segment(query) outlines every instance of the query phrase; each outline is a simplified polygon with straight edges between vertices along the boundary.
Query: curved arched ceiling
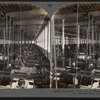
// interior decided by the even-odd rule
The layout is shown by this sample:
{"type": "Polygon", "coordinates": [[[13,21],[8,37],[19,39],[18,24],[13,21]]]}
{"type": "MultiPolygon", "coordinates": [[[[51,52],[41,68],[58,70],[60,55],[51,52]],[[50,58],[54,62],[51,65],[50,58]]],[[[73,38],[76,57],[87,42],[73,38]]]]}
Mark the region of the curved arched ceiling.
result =
{"type": "Polygon", "coordinates": [[[31,39],[34,40],[40,33],[43,27],[44,26],[48,23],[49,17],[48,13],[46,11],[39,7],[35,5],[20,3],[0,3],[0,22],[1,20],[2,24],[0,24],[1,29],[2,28],[6,27],[7,22],[6,24],[5,19],[7,19],[7,17],[10,17],[13,22],[13,25],[16,26],[16,25],[21,27],[18,28],[22,29],[25,34],[25,36],[27,39],[31,39]]]}
{"type": "MultiPolygon", "coordinates": [[[[93,17],[95,21],[94,23],[96,27],[97,28],[98,28],[98,24],[100,24],[100,3],[76,3],[78,4],[73,4],[64,6],[58,9],[54,14],[55,21],[56,33],[59,32],[60,35],[62,31],[62,19],[65,19],[65,34],[71,36],[75,36],[73,37],[78,36],[74,34],[77,33],[77,27],[76,29],[77,23],[77,16],[78,18],[78,25],[80,25],[80,33],[84,35],[86,35],[86,30],[88,26],[88,17],[89,15],[93,17]]],[[[99,34],[100,30],[99,29],[96,29],[96,30],[99,34]]]]}

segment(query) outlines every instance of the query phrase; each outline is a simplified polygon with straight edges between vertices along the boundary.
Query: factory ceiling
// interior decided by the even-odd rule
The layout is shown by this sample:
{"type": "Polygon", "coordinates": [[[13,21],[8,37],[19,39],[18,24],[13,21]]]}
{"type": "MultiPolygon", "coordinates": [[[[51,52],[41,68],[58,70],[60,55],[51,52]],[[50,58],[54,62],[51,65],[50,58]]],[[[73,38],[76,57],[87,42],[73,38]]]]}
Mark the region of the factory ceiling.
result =
{"type": "Polygon", "coordinates": [[[79,12],[84,12],[85,11],[89,12],[96,11],[100,11],[100,3],[78,3],[80,4],[74,4],[65,6],[61,8],[55,12],[56,15],[68,13],[73,13],[77,12],[77,5],[79,6],[79,12]]]}
{"type": "MultiPolygon", "coordinates": [[[[41,8],[34,5],[22,3],[0,3],[0,14],[1,12],[0,21],[3,23],[1,24],[0,25],[1,30],[2,28],[6,27],[6,25],[5,20],[8,15],[13,21],[13,25],[16,26],[20,26],[20,27],[23,31],[25,34],[25,38],[28,39],[32,39],[32,40],[36,38],[40,33],[44,26],[48,23],[49,17],[49,16],[46,11],[41,8]]],[[[77,29],[76,25],[77,21],[77,16],[78,18],[78,24],[79,24],[81,29],[80,30],[81,36],[86,36],[87,29],[88,25],[88,15],[92,15],[95,20],[95,27],[97,32],[100,33],[99,27],[97,26],[100,26],[100,3],[79,3],[81,4],[77,4],[67,5],[61,8],[55,12],[54,16],[55,20],[56,34],[62,34],[62,19],[65,19],[65,35],[72,36],[74,37],[78,35],[74,34],[77,33],[77,29]]]]}
{"type": "Polygon", "coordinates": [[[29,11],[35,9],[33,10],[42,9],[39,7],[28,4],[25,4],[15,3],[0,3],[0,11],[5,12],[3,13],[11,12],[24,11],[29,11]]]}
{"type": "Polygon", "coordinates": [[[0,3],[0,11],[1,15],[0,17],[0,21],[2,21],[2,24],[0,24],[1,29],[2,28],[6,27],[5,19],[7,19],[7,17],[10,17],[13,22],[13,24],[12,22],[13,26],[19,26],[20,29],[22,29],[25,35],[26,40],[27,39],[31,39],[34,40],[40,33],[43,28],[43,26],[44,26],[48,23],[49,17],[46,11],[41,8],[34,5],[21,3],[0,3]]]}
{"type": "Polygon", "coordinates": [[[95,26],[96,32],[100,33],[99,27],[100,25],[100,3],[80,3],[78,4],[67,5],[63,7],[56,11],[54,15],[55,21],[56,32],[57,34],[58,30],[60,30],[59,33],[61,36],[62,32],[61,34],[62,30],[62,19],[65,19],[65,34],[69,36],[75,36],[73,37],[78,36],[74,34],[77,33],[77,21],[79,26],[80,24],[81,31],[79,32],[85,36],[86,35],[86,31],[88,26],[88,17],[89,15],[93,17],[95,21],[95,23],[94,23],[96,27],[95,26]],[[70,35],[66,33],[71,33],[71,35],[70,35]]]}

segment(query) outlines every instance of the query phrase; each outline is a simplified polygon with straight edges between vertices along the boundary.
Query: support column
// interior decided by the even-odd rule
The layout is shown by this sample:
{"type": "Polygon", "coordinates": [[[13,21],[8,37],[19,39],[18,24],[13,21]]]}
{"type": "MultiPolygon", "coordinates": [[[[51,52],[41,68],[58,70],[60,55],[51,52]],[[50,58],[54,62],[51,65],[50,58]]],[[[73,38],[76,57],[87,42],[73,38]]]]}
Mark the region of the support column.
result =
{"type": "MultiPolygon", "coordinates": [[[[77,55],[76,62],[76,67],[78,67],[78,60],[79,50],[80,46],[79,48],[80,44],[80,38],[79,40],[80,36],[80,31],[79,18],[79,14],[78,16],[79,12],[79,4],[77,4],[77,14],[76,18],[77,16],[76,21],[76,27],[77,39],[76,37],[77,41],[76,51],[77,55]]],[[[76,70],[76,76],[77,74],[77,68],[76,70]]]]}
{"type": "MultiPolygon", "coordinates": [[[[100,33],[97,35],[99,35],[98,42],[98,49],[97,49],[99,53],[100,51],[100,33]]],[[[96,46],[97,48],[97,45],[96,46]]]]}
{"type": "MultiPolygon", "coordinates": [[[[88,21],[88,28],[89,40],[89,56],[91,56],[91,38],[90,25],[90,16],[89,14],[88,21]]],[[[89,65],[91,62],[91,58],[89,61],[89,65]]]]}
{"type": "Polygon", "coordinates": [[[24,31],[23,34],[23,50],[24,48],[24,43],[25,45],[24,36],[24,31]]]}
{"type": "Polygon", "coordinates": [[[20,50],[20,33],[18,29],[17,28],[18,36],[18,50],[20,50]]]}
{"type": "Polygon", "coordinates": [[[65,67],[65,54],[64,56],[65,52],[64,54],[65,48],[65,36],[64,38],[65,31],[65,27],[64,29],[65,23],[65,19],[62,19],[62,67],[65,67]]]}
{"type": "MultiPolygon", "coordinates": [[[[44,30],[43,28],[42,35],[43,33],[43,39],[42,37],[43,41],[42,39],[43,45],[43,49],[45,47],[44,44],[44,30]]],[[[43,53],[44,53],[44,52],[43,51],[43,53]]]]}
{"type": "Polygon", "coordinates": [[[75,68],[76,71],[75,76],[73,76],[73,83],[74,89],[76,87],[75,80],[76,77],[77,79],[77,72],[78,72],[77,68],[76,67],[79,67],[78,66],[78,60],[79,50],[80,46],[79,48],[80,44],[80,31],[79,18],[79,4],[77,4],[77,9],[76,22],[76,32],[77,36],[76,34],[77,38],[76,37],[77,41],[76,39],[77,43],[76,50],[77,55],[76,59],[76,63],[75,67],[76,69],[75,68]]]}
{"type": "Polygon", "coordinates": [[[47,54],[49,61],[50,59],[50,21],[48,21],[47,34],[47,46],[48,56],[47,54]]]}
{"type": "Polygon", "coordinates": [[[19,41],[20,39],[20,59],[21,61],[22,51],[22,36],[21,38],[22,34],[22,6],[20,6],[20,25],[19,29],[20,33],[19,31],[20,35],[19,33],[20,37],[19,41]]]}
{"type": "Polygon", "coordinates": [[[13,18],[11,22],[12,30],[12,47],[14,51],[15,47],[15,35],[14,37],[15,33],[14,35],[14,29],[13,20],[13,18]]]}
{"type": "Polygon", "coordinates": [[[48,28],[46,24],[46,31],[45,35],[46,33],[45,38],[46,36],[45,43],[46,51],[46,55],[48,58],[48,28]]]}
{"type": "MultiPolygon", "coordinates": [[[[92,50],[93,60],[95,60],[95,56],[94,43],[94,18],[92,16],[92,50]]],[[[95,65],[94,66],[95,68],[95,65]]]]}
{"type": "Polygon", "coordinates": [[[50,53],[50,57],[49,55],[50,59],[50,88],[52,88],[52,76],[53,72],[52,67],[52,48],[53,50],[52,45],[53,44],[52,41],[53,38],[52,33],[52,28],[50,27],[52,27],[51,23],[52,23],[50,19],[49,24],[49,44],[50,48],[49,46],[50,53]]]}
{"type": "Polygon", "coordinates": [[[98,29],[96,25],[97,24],[94,24],[94,28],[95,34],[94,33],[95,37],[95,42],[96,40],[95,45],[95,54],[99,54],[99,45],[100,41],[99,43],[100,38],[100,34],[97,33],[96,29],[98,29]]]}
{"type": "MultiPolygon", "coordinates": [[[[21,56],[21,51],[22,47],[21,49],[22,44],[21,33],[22,33],[21,26],[20,27],[19,32],[20,30],[19,35],[19,39],[20,43],[19,41],[20,45],[20,49],[18,50],[20,50],[20,54],[21,56]]],[[[29,42],[29,41],[28,40],[28,42],[29,42]]]]}
{"type": "Polygon", "coordinates": [[[56,90],[58,88],[57,75],[57,62],[56,55],[56,51],[55,38],[55,27],[54,20],[54,16],[53,14],[51,21],[51,26],[52,24],[51,30],[52,28],[51,34],[52,32],[52,37],[50,37],[54,40],[52,40],[53,42],[52,43],[54,51],[54,65],[55,73],[54,71],[55,76],[54,74],[55,78],[55,82],[56,90]]]}
{"type": "MultiPolygon", "coordinates": [[[[77,56],[76,67],[78,67],[78,58],[80,46],[80,25],[77,24],[77,56]]],[[[76,68],[76,72],[77,74],[77,70],[76,68]]]]}
{"type": "MultiPolygon", "coordinates": [[[[9,30],[9,18],[6,14],[6,33],[8,42],[7,45],[7,55],[9,58],[10,48],[10,40],[9,33],[10,35],[9,30]]],[[[8,57],[7,64],[8,66],[9,60],[9,59],[8,57]]]]}
{"type": "Polygon", "coordinates": [[[9,17],[9,46],[10,44],[9,48],[10,46],[10,50],[11,60],[12,58],[13,51],[12,48],[12,36],[11,32],[12,34],[11,27],[11,17],[9,17]]]}
{"type": "Polygon", "coordinates": [[[4,54],[3,61],[4,61],[3,72],[5,69],[5,30],[3,30],[3,49],[4,47],[3,51],[4,49],[3,53],[4,51],[3,56],[4,54]]]}
{"type": "Polygon", "coordinates": [[[46,34],[45,30],[46,30],[44,26],[44,55],[45,53],[45,34],[46,34]]]}
{"type": "MultiPolygon", "coordinates": [[[[86,65],[87,63],[87,59],[89,52],[88,54],[88,50],[89,42],[88,44],[89,40],[88,42],[89,36],[89,32],[87,27],[86,32],[86,65]]],[[[85,71],[87,69],[85,66],[85,71]]]]}
{"type": "Polygon", "coordinates": [[[77,24],[78,32],[77,44],[78,42],[77,46],[79,51],[80,47],[80,25],[78,25],[77,24]]]}

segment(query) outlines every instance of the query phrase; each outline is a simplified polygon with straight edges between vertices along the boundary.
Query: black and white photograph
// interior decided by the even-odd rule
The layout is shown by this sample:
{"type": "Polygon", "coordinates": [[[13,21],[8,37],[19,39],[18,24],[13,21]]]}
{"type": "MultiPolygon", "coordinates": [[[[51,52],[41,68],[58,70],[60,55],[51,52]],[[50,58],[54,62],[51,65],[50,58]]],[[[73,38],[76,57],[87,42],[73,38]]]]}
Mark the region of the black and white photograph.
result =
{"type": "Polygon", "coordinates": [[[49,88],[50,80],[49,78],[50,74],[50,58],[49,60],[50,52],[50,23],[49,21],[50,19],[47,12],[43,9],[42,8],[35,5],[28,4],[24,3],[8,3],[4,2],[6,3],[0,3],[0,88],[3,89],[3,88],[10,89],[18,89],[23,88],[27,89],[38,88],[49,88]]]}
{"type": "MultiPolygon", "coordinates": [[[[33,4],[29,3],[19,2],[0,2],[0,89],[47,89],[100,89],[100,3],[79,3],[67,4],[63,6],[58,9],[57,8],[51,17],[48,12],[44,9],[38,5],[33,4]]],[[[49,7],[52,7],[52,4],[49,4],[49,7]]]]}
{"type": "Polygon", "coordinates": [[[54,88],[66,88],[85,89],[100,89],[100,3],[77,3],[75,4],[67,5],[60,8],[56,11],[52,17],[52,30],[51,35],[52,55],[52,65],[50,70],[51,74],[50,82],[54,88]]]}

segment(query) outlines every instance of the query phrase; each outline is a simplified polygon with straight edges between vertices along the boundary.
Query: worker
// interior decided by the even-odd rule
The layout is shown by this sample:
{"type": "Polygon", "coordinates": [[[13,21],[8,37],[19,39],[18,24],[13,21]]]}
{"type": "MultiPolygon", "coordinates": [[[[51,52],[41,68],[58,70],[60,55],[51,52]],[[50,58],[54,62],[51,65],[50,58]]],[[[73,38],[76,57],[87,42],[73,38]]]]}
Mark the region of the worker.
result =
{"type": "Polygon", "coordinates": [[[25,88],[25,80],[24,79],[20,79],[18,80],[18,84],[17,88],[25,88]]]}

